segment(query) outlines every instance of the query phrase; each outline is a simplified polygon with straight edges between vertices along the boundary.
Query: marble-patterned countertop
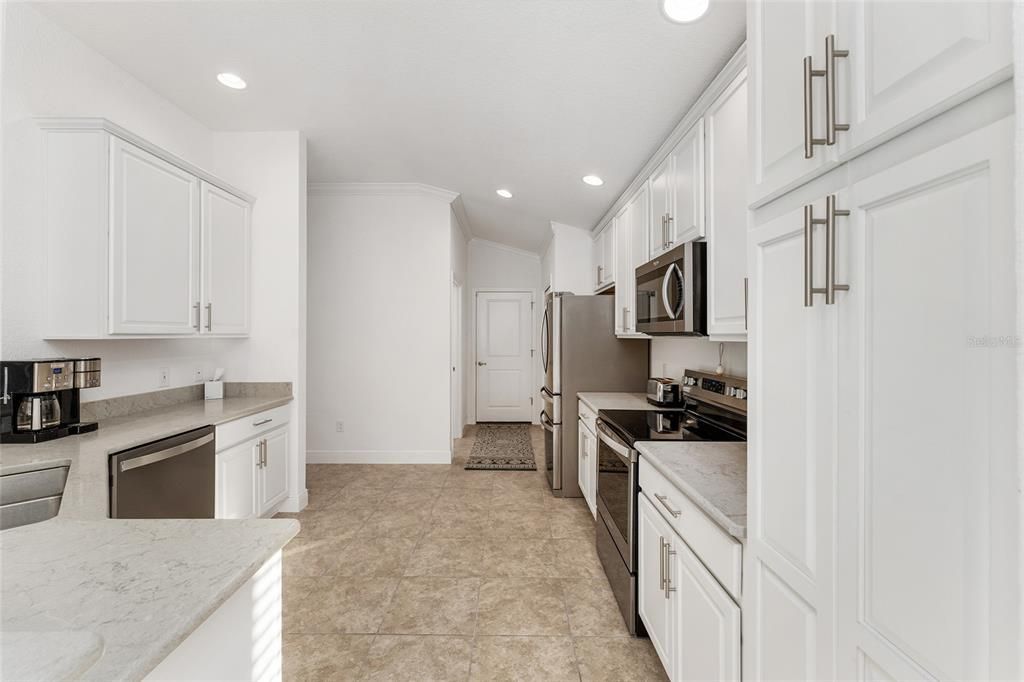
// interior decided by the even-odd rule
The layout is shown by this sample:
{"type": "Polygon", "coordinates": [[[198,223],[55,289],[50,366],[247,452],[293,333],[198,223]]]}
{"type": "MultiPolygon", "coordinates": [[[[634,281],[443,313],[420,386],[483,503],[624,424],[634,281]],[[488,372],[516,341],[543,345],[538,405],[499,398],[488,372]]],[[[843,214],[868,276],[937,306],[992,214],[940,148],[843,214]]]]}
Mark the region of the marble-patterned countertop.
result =
{"type": "Polygon", "coordinates": [[[70,466],[58,518],[107,519],[109,506],[109,454],[204,426],[221,424],[288,403],[293,398],[285,397],[245,397],[192,401],[100,421],[98,431],[35,444],[0,444],[0,475],[66,464],[70,466]]]}
{"type": "Polygon", "coordinates": [[[0,556],[3,566],[0,584],[3,606],[0,616],[0,674],[5,679],[32,680],[73,679],[104,680],[139,680],[149,673],[254,574],[298,532],[300,523],[293,519],[220,520],[71,520],[58,518],[0,532],[0,556]]]}
{"type": "Polygon", "coordinates": [[[725,530],[741,541],[746,535],[747,497],[747,470],[746,443],[724,442],[690,442],[666,441],[662,442],[637,442],[636,446],[641,458],[641,466],[646,462],[654,467],[725,530]]]}
{"type": "Polygon", "coordinates": [[[596,411],[605,410],[653,410],[666,409],[653,405],[647,401],[645,393],[614,392],[579,392],[578,398],[596,411]]]}
{"type": "Polygon", "coordinates": [[[225,423],[291,402],[291,396],[264,396],[192,401],[100,421],[98,431],[37,444],[0,446],[0,475],[53,466],[70,465],[60,511],[55,519],[0,532],[0,662],[0,677],[14,679],[142,679],[298,532],[299,523],[292,519],[225,520],[114,520],[108,518],[108,454],[196,428],[225,423]]]}

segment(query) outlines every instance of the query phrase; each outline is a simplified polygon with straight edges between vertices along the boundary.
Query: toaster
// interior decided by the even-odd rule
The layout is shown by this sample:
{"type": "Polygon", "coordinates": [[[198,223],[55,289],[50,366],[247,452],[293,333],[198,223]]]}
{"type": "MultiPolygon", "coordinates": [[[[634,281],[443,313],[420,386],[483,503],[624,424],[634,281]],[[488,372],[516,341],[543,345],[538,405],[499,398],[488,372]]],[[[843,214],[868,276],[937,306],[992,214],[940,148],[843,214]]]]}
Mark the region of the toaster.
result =
{"type": "Polygon", "coordinates": [[[679,382],[671,378],[657,377],[653,377],[648,380],[647,385],[647,399],[649,403],[663,407],[669,407],[681,405],[682,396],[679,382]]]}

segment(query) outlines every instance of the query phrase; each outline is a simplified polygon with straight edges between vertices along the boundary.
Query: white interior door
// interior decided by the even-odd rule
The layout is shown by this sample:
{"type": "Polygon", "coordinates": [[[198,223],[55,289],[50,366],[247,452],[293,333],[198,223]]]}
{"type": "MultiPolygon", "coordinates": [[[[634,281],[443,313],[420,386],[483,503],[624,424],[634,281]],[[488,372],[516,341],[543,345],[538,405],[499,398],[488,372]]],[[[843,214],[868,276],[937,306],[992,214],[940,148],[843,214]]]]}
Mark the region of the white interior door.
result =
{"type": "Polygon", "coordinates": [[[477,297],[476,324],[477,421],[530,421],[532,416],[531,396],[532,370],[530,340],[532,336],[531,312],[532,292],[478,292],[477,297]]]}

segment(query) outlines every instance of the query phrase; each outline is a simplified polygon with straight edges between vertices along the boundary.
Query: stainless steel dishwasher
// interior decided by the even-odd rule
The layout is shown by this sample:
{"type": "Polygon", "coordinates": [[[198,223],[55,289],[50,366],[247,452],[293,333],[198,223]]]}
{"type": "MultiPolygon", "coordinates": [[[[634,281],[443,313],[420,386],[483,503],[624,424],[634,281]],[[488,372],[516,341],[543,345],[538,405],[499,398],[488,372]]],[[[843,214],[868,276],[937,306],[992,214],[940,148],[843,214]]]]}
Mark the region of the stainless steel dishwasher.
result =
{"type": "Polygon", "coordinates": [[[215,432],[213,426],[207,426],[110,455],[110,518],[122,519],[197,518],[213,518],[215,507],[215,432]]]}

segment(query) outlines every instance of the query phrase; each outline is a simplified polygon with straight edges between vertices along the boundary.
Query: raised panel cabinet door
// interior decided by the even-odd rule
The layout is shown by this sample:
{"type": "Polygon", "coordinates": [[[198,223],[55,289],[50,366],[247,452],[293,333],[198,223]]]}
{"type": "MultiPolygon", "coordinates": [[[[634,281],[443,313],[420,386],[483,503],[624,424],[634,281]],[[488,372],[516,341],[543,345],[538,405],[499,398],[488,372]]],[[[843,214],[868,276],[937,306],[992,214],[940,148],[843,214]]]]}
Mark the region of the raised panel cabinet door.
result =
{"type": "Polygon", "coordinates": [[[850,125],[849,131],[838,131],[835,140],[844,154],[899,132],[1012,75],[1012,3],[1001,0],[926,2],[915,0],[855,0],[840,3],[840,24],[835,39],[835,49],[849,51],[848,57],[836,59],[836,89],[839,123],[850,125]]]}
{"type": "Polygon", "coordinates": [[[673,533],[668,561],[668,574],[671,582],[675,631],[674,639],[678,649],[673,680],[690,680],[694,682],[712,680],[728,681],[740,679],[741,612],[738,606],[681,538],[673,533]]]}
{"type": "Polygon", "coordinates": [[[578,484],[589,507],[590,501],[587,493],[589,485],[587,473],[589,470],[588,464],[589,448],[587,438],[589,432],[582,420],[578,420],[578,484]]]}
{"type": "MultiPolygon", "coordinates": [[[[836,158],[835,147],[814,145],[811,158],[805,158],[804,93],[804,58],[810,56],[815,70],[823,69],[825,36],[836,31],[836,2],[832,0],[762,0],[748,3],[747,57],[750,82],[749,102],[751,155],[748,202],[758,203],[799,184],[801,180],[836,158]]],[[[825,139],[825,91],[823,78],[810,78],[812,113],[810,133],[814,139],[825,139]]]]}
{"type": "Polygon", "coordinates": [[[615,282],[616,278],[616,241],[614,225],[610,225],[603,233],[603,249],[604,253],[603,258],[604,267],[603,271],[604,277],[604,284],[609,284],[615,282]]]}
{"type": "Polygon", "coordinates": [[[688,241],[703,237],[705,233],[704,121],[700,118],[674,149],[671,155],[673,159],[673,171],[670,183],[673,209],[670,213],[667,225],[670,247],[688,241]]]}
{"type": "Polygon", "coordinates": [[[666,593],[664,581],[665,575],[665,542],[675,534],[650,502],[645,494],[641,493],[638,498],[638,610],[653,645],[670,679],[675,679],[674,663],[677,659],[678,645],[676,634],[673,630],[671,592],[666,593]]]}
{"type": "Polygon", "coordinates": [[[260,510],[261,515],[266,513],[288,496],[288,490],[289,430],[285,427],[275,430],[263,436],[263,458],[262,465],[259,470],[260,510]]]}
{"type": "Polygon", "coordinates": [[[216,497],[215,501],[216,519],[242,519],[255,517],[257,513],[257,446],[255,441],[246,441],[216,454],[216,497]]]}
{"type": "Polygon", "coordinates": [[[189,335],[198,332],[199,276],[198,260],[199,242],[199,180],[190,174],[118,138],[111,138],[111,233],[110,308],[109,331],[113,334],[189,335]]]}
{"type": "Polygon", "coordinates": [[[1015,431],[1020,415],[1015,376],[1016,333],[1013,136],[1012,118],[1006,118],[852,184],[849,216],[838,223],[837,265],[850,290],[839,294],[836,306],[843,332],[839,339],[838,604],[839,678],[1020,679],[1018,594],[1020,574],[1016,517],[1015,431]]]}
{"type": "Polygon", "coordinates": [[[649,181],[651,208],[647,260],[668,249],[671,241],[668,220],[674,211],[672,183],[674,156],[670,154],[652,174],[649,181]]]}
{"type": "MultiPolygon", "coordinates": [[[[831,649],[832,554],[833,550],[834,392],[836,320],[835,306],[824,306],[822,296],[814,296],[814,306],[805,308],[805,250],[804,210],[798,208],[749,231],[750,302],[749,359],[752,380],[748,421],[748,539],[744,554],[744,674],[752,679],[834,679],[831,649]]],[[[817,226],[812,236],[815,287],[824,285],[824,229],[817,226]]],[[[820,219],[826,203],[823,198],[811,204],[820,219]]]]}
{"type": "Polygon", "coordinates": [[[616,278],[615,297],[616,301],[615,320],[615,333],[620,334],[628,333],[630,329],[630,320],[634,312],[633,292],[635,288],[635,281],[630,275],[630,237],[633,229],[632,224],[633,217],[630,202],[620,210],[614,222],[614,233],[613,237],[616,243],[616,278]]]}
{"type": "Polygon", "coordinates": [[[741,340],[746,334],[747,220],[746,184],[745,173],[749,158],[747,144],[747,77],[744,69],[711,106],[705,115],[707,161],[705,171],[707,195],[706,232],[708,255],[708,333],[712,336],[735,336],[741,340]]]}
{"type": "Polygon", "coordinates": [[[250,272],[251,209],[248,202],[205,182],[202,185],[202,306],[201,329],[202,333],[229,334],[247,334],[249,330],[251,281],[250,272]]]}

